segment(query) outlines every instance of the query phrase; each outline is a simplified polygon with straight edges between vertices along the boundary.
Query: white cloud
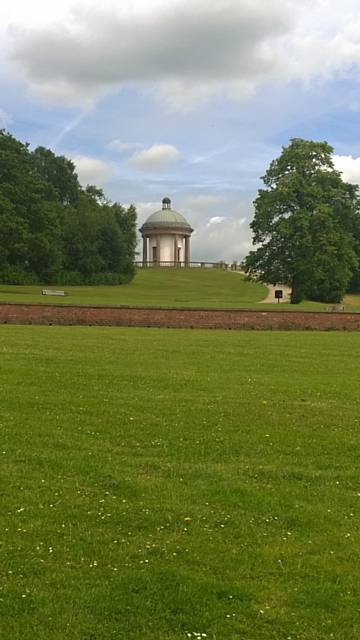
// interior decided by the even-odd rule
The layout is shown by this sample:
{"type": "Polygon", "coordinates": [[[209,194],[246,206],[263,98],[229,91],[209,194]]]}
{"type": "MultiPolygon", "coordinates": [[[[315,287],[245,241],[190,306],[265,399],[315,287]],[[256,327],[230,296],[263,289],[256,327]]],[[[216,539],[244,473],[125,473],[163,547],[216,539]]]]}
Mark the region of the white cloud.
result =
{"type": "Polygon", "coordinates": [[[114,173],[114,168],[110,164],[98,159],[83,155],[79,155],[72,158],[78,174],[80,183],[84,186],[91,184],[102,187],[111,179],[114,173]]]}
{"type": "Polygon", "coordinates": [[[60,0],[62,1],[53,0],[51,3],[47,0],[31,0],[31,3],[26,0],[1,0],[0,7],[0,22],[1,26],[7,28],[15,24],[20,25],[36,26],[54,23],[55,21],[62,20],[69,16],[70,8],[74,3],[72,0],[60,0]]]}
{"type": "Polygon", "coordinates": [[[180,157],[180,153],[175,146],[167,144],[156,144],[148,148],[134,153],[128,161],[129,165],[138,169],[148,171],[158,171],[164,169],[178,161],[180,157]]]}
{"type": "Polygon", "coordinates": [[[136,202],[135,205],[137,210],[138,216],[138,226],[141,226],[146,219],[153,213],[161,208],[160,202],[150,201],[145,202],[136,202]]]}
{"type": "Polygon", "coordinates": [[[213,225],[217,225],[222,223],[226,221],[228,217],[224,216],[215,216],[211,218],[207,224],[207,227],[209,227],[213,225]]]}
{"type": "Polygon", "coordinates": [[[100,7],[94,2],[65,3],[68,10],[52,24],[37,25],[32,22],[25,27],[22,21],[16,21],[12,31],[13,42],[12,56],[27,78],[31,87],[51,100],[82,104],[111,89],[134,83],[148,89],[157,86],[162,96],[172,103],[185,108],[190,104],[203,101],[220,91],[241,95],[250,93],[261,79],[273,72],[280,62],[271,47],[271,41],[285,34],[292,28],[295,0],[279,0],[275,3],[266,3],[262,0],[221,0],[216,3],[200,0],[195,3],[185,3],[181,0],[154,0],[146,3],[142,0],[125,0],[121,3],[105,0],[100,7]]]}
{"type": "Polygon", "coordinates": [[[240,262],[250,250],[251,246],[250,228],[246,225],[248,218],[244,216],[238,217],[234,215],[229,217],[221,216],[212,217],[206,224],[199,224],[193,237],[192,246],[193,259],[198,260],[208,260],[213,261],[224,260],[230,262],[234,260],[240,262]]]}
{"type": "Polygon", "coordinates": [[[13,122],[13,118],[12,117],[8,112],[1,108],[0,109],[0,129],[2,128],[6,128],[13,122]]]}
{"type": "Polygon", "coordinates": [[[344,156],[334,155],[333,159],[334,161],[335,168],[342,173],[342,177],[344,181],[360,185],[360,157],[355,158],[351,156],[344,156]]]}
{"type": "MultiPolygon", "coordinates": [[[[360,12],[358,0],[343,0],[340,5],[331,0],[278,0],[272,3],[261,0],[221,0],[211,3],[206,0],[186,3],[182,0],[106,0],[100,4],[94,0],[55,0],[50,3],[43,0],[2,0],[0,8],[0,31],[10,26],[12,57],[34,91],[51,101],[88,106],[98,96],[123,86],[139,86],[180,109],[187,109],[217,95],[235,98],[251,95],[262,83],[300,81],[306,84],[320,80],[324,82],[339,77],[351,77],[360,81],[360,12]]],[[[9,37],[5,49],[9,48],[9,37]]]]}

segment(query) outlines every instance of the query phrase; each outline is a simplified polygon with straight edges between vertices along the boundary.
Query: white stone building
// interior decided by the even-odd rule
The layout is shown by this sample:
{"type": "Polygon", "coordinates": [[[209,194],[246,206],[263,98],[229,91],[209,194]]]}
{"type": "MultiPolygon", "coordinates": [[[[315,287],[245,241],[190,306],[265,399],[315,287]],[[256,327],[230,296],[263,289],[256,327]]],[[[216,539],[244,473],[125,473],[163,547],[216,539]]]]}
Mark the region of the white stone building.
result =
{"type": "Polygon", "coordinates": [[[171,200],[165,197],[162,202],[162,209],[150,215],[143,225],[140,230],[143,240],[143,267],[154,264],[160,266],[186,266],[191,262],[190,247],[190,238],[193,230],[183,215],[171,209],[171,200]]]}

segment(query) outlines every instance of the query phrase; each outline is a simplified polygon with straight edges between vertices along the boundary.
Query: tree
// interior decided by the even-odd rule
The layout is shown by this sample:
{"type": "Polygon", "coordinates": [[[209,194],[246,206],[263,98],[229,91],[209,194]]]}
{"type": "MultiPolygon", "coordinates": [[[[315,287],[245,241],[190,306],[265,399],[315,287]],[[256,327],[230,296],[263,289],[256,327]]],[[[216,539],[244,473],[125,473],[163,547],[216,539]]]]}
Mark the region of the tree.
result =
{"type": "Polygon", "coordinates": [[[39,279],[45,282],[53,277],[58,271],[61,261],[61,249],[59,245],[60,232],[59,221],[61,205],[52,186],[43,179],[36,170],[27,144],[23,144],[10,135],[0,130],[0,215],[2,232],[0,236],[0,251],[2,258],[2,272],[6,279],[13,279],[12,274],[16,273],[18,278],[21,274],[35,281],[39,279]]]}
{"type": "Polygon", "coordinates": [[[107,284],[121,283],[130,280],[134,273],[134,261],[136,238],[136,209],[131,206],[126,210],[119,204],[108,201],[102,190],[90,185],[83,189],[80,185],[72,161],[62,156],[57,156],[50,150],[40,146],[31,153],[28,144],[23,144],[5,131],[0,131],[0,281],[11,283],[107,284]]]}
{"type": "Polygon", "coordinates": [[[306,297],[327,302],[340,302],[358,265],[354,229],[359,227],[359,204],[358,187],[343,181],[339,172],[335,170],[332,158],[333,148],[326,142],[315,142],[292,138],[288,147],[284,147],[279,158],[272,161],[263,179],[266,189],[260,189],[255,204],[255,216],[250,226],[253,232],[253,243],[259,246],[247,256],[244,262],[245,272],[261,281],[272,284],[281,282],[292,288],[291,302],[296,303],[306,297]]]}
{"type": "Polygon", "coordinates": [[[78,201],[81,189],[75,169],[74,163],[70,160],[63,156],[57,156],[50,150],[41,146],[36,148],[32,155],[33,164],[37,172],[45,181],[51,185],[60,201],[64,205],[69,205],[74,206],[78,201]]]}

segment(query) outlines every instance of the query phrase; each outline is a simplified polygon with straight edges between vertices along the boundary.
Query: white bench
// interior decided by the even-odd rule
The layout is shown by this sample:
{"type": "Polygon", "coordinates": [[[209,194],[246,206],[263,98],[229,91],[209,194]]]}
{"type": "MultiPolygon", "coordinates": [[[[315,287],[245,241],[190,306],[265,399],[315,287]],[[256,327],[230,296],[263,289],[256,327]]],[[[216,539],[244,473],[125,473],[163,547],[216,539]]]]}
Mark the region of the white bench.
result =
{"type": "Polygon", "coordinates": [[[41,291],[42,295],[55,296],[64,296],[66,295],[65,291],[58,290],[42,289],[41,291]]]}

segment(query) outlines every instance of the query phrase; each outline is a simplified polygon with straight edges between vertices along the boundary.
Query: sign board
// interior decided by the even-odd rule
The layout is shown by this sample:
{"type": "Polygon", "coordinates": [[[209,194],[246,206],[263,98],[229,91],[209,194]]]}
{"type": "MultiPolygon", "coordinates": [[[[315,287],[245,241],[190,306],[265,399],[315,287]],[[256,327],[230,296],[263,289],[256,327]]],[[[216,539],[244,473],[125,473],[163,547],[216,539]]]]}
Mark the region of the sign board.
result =
{"type": "Polygon", "coordinates": [[[279,300],[278,301],[279,304],[280,302],[280,301],[283,297],[283,290],[275,290],[275,299],[279,300]]]}
{"type": "Polygon", "coordinates": [[[64,296],[66,295],[65,291],[57,290],[42,289],[41,293],[43,294],[41,295],[58,296],[64,296]]]}

